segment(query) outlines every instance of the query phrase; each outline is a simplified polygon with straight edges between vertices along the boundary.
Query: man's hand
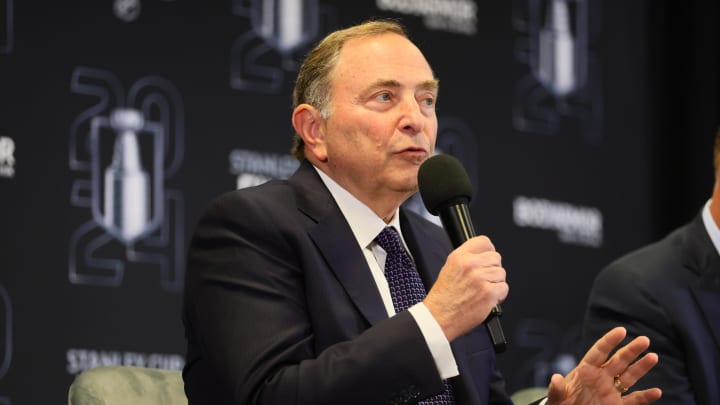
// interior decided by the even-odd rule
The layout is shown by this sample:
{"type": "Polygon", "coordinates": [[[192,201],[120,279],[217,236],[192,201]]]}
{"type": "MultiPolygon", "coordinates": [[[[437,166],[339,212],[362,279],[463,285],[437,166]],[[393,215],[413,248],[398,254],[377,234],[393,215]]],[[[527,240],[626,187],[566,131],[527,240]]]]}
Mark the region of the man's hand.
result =
{"type": "Polygon", "coordinates": [[[662,393],[660,389],[656,388],[633,392],[627,395],[621,394],[631,387],[658,363],[658,356],[654,353],[649,353],[635,361],[649,346],[649,338],[642,336],[638,337],[617,351],[613,356],[608,359],[608,354],[625,338],[626,330],[621,327],[616,327],[599,339],[586,354],[575,369],[570,372],[564,379],[559,373],[552,376],[548,391],[547,405],[591,404],[616,404],[637,405],[648,404],[655,401],[661,397],[662,393]]]}
{"type": "Polygon", "coordinates": [[[509,288],[506,282],[506,272],[502,266],[500,254],[496,251],[490,239],[485,236],[477,236],[468,240],[448,255],[447,261],[441,270],[437,279],[424,301],[425,304],[442,329],[449,342],[484,322],[492,308],[506,298],[509,288]]]}

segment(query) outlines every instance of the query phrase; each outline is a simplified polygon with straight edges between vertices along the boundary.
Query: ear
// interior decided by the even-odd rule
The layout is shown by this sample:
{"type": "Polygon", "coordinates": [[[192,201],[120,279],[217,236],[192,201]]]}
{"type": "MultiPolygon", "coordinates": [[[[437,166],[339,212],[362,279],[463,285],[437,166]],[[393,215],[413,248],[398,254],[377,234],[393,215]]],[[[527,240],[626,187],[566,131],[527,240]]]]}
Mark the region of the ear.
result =
{"type": "Polygon", "coordinates": [[[327,153],[324,135],[324,120],[316,108],[308,104],[300,104],[294,110],[292,116],[292,124],[297,134],[303,139],[305,146],[305,153],[307,157],[312,158],[322,162],[327,161],[327,153]]]}

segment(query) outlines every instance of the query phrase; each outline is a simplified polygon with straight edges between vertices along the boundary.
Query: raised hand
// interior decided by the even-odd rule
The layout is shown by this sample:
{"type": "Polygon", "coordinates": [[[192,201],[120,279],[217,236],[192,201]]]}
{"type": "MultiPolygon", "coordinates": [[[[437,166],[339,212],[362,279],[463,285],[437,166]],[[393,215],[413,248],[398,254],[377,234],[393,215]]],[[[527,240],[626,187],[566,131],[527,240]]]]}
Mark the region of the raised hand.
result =
{"type": "Polygon", "coordinates": [[[614,404],[639,405],[648,404],[655,401],[661,397],[662,393],[659,388],[636,391],[626,395],[622,395],[658,363],[658,356],[654,353],[649,353],[637,359],[650,345],[649,338],[642,336],[638,337],[620,349],[608,359],[609,354],[625,338],[626,330],[621,327],[616,327],[599,339],[589,350],[577,366],[564,379],[559,373],[552,376],[548,391],[547,405],[593,404],[614,404]]]}

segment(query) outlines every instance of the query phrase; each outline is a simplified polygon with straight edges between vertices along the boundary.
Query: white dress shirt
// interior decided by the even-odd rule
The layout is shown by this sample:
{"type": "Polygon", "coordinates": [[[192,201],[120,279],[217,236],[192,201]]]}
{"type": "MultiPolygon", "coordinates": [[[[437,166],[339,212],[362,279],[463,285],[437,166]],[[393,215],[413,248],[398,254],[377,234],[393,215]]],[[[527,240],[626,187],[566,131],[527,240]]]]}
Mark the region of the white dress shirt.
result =
{"type": "MultiPolygon", "coordinates": [[[[386,253],[374,240],[381,231],[387,226],[392,226],[397,230],[407,250],[400,226],[398,211],[394,215],[392,220],[388,225],[368,207],[319,169],[315,168],[336,202],[347,221],[365,257],[389,317],[394,316],[395,312],[389,287],[384,272],[386,253]]],[[[431,352],[441,378],[445,379],[459,375],[458,369],[448,341],[439,325],[425,305],[421,302],[408,309],[422,333],[431,352]]]]}

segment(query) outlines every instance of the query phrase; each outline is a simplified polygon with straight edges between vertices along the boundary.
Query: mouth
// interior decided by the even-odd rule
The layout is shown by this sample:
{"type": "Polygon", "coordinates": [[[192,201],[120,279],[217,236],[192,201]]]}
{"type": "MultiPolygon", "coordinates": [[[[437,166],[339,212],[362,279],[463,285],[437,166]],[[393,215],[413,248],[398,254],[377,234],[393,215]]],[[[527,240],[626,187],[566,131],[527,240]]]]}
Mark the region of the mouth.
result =
{"type": "Polygon", "coordinates": [[[427,157],[427,150],[424,148],[416,146],[412,146],[405,148],[400,151],[399,154],[412,156],[417,157],[427,157]]]}

